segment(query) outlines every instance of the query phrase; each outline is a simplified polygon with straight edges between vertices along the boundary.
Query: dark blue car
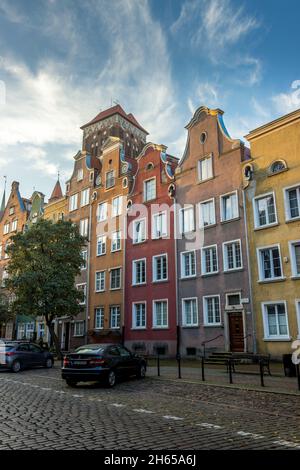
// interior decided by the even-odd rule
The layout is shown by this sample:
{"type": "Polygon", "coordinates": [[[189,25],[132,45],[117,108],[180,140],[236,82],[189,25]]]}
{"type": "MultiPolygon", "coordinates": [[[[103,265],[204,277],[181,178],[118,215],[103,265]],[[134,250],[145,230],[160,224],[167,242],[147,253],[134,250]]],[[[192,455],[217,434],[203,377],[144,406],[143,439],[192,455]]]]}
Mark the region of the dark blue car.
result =
{"type": "Polygon", "coordinates": [[[0,343],[0,369],[9,369],[16,373],[25,368],[41,367],[52,368],[54,361],[53,355],[48,351],[46,351],[36,344],[29,342],[19,342],[4,342],[0,343]]]}

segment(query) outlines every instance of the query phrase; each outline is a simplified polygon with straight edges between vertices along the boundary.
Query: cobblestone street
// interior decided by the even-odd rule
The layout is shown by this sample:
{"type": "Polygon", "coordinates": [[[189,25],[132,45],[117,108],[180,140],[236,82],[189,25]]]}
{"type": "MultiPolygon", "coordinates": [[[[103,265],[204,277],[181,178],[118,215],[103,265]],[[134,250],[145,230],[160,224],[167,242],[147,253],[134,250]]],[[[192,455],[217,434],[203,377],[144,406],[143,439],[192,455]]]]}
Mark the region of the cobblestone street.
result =
{"type": "Polygon", "coordinates": [[[300,404],[299,396],[250,391],[160,379],[152,377],[141,381],[134,379],[120,383],[113,389],[109,390],[100,385],[87,384],[73,388],[67,387],[60,377],[60,369],[57,364],[53,370],[36,369],[16,374],[1,371],[0,376],[0,449],[173,449],[300,449],[300,404]]]}

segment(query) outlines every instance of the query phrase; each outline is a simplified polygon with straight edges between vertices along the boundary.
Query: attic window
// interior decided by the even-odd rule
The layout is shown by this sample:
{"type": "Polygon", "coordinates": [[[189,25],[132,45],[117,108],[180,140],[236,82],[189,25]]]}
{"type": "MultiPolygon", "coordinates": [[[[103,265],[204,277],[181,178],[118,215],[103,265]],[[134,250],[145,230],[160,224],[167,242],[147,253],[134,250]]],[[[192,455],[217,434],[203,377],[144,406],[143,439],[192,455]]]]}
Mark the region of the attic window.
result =
{"type": "Polygon", "coordinates": [[[14,206],[13,206],[11,207],[10,207],[9,211],[9,215],[13,215],[15,211],[14,206]]]}
{"type": "Polygon", "coordinates": [[[207,133],[206,132],[202,132],[200,136],[200,143],[203,145],[206,141],[207,137],[207,133]]]}
{"type": "Polygon", "coordinates": [[[149,171],[153,169],[154,168],[154,164],[151,162],[146,165],[146,170],[149,171]]]}
{"type": "Polygon", "coordinates": [[[273,162],[270,167],[269,170],[269,174],[272,175],[279,173],[287,169],[287,166],[285,161],[283,160],[278,160],[274,162],[273,162]]]}

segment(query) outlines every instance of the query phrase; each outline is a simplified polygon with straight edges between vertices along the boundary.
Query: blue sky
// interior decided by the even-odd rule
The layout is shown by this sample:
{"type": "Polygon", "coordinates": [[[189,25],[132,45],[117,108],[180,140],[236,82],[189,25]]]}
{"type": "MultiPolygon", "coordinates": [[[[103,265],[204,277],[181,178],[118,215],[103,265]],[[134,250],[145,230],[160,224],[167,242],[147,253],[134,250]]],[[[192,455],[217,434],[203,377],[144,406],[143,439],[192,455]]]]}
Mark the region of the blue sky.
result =
{"type": "Polygon", "coordinates": [[[38,0],[0,0],[0,190],[3,185],[2,176],[7,175],[9,184],[14,180],[20,181],[22,194],[29,197],[35,187],[49,197],[59,169],[63,183],[70,175],[74,155],[81,146],[82,133],[79,127],[117,99],[127,112],[132,112],[150,133],[149,140],[167,145],[171,154],[181,157],[186,137],[185,126],[197,106],[219,107],[225,111],[225,122],[232,137],[241,138],[252,129],[261,124],[300,107],[300,58],[299,54],[300,34],[300,1],[288,0],[284,3],[272,0],[38,0]]]}

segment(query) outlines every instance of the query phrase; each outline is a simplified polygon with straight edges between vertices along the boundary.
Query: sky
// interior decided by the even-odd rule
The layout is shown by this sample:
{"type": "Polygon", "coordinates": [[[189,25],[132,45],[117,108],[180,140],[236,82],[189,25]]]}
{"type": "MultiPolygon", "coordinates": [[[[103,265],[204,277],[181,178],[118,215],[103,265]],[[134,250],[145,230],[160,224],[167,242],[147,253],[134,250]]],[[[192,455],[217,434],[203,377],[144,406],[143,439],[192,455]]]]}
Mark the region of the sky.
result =
{"type": "Polygon", "coordinates": [[[13,180],[19,181],[22,195],[29,198],[35,189],[50,197],[59,170],[62,184],[70,177],[73,166],[73,157],[82,146],[82,125],[116,102],[120,103],[127,113],[133,113],[140,123],[150,134],[148,140],[166,145],[171,154],[182,157],[186,139],[185,126],[200,105],[223,109],[226,127],[232,137],[242,139],[251,129],[300,107],[300,4],[299,0],[274,1],[268,0],[0,0],[0,194],[4,185],[3,176],[7,176],[8,190],[13,180]]]}

